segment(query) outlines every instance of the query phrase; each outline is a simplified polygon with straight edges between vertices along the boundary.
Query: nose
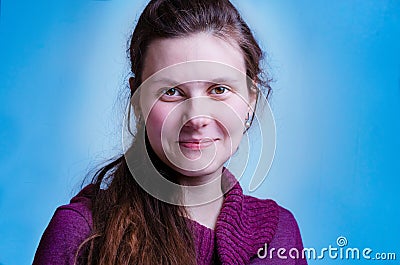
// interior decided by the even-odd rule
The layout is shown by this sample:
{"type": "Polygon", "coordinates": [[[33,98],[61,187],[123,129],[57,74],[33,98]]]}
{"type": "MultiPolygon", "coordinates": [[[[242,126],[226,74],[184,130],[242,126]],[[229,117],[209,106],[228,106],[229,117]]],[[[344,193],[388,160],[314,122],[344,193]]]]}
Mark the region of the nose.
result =
{"type": "Polygon", "coordinates": [[[206,125],[210,124],[210,118],[208,117],[203,116],[199,116],[191,119],[185,123],[184,128],[189,129],[198,130],[202,128],[208,126],[206,125]]]}
{"type": "Polygon", "coordinates": [[[188,129],[190,128],[196,130],[197,130],[210,124],[211,120],[211,117],[207,114],[209,114],[207,110],[210,109],[206,106],[208,105],[207,99],[203,97],[199,97],[197,98],[193,98],[186,101],[184,106],[185,110],[183,116],[184,128],[188,129]]]}

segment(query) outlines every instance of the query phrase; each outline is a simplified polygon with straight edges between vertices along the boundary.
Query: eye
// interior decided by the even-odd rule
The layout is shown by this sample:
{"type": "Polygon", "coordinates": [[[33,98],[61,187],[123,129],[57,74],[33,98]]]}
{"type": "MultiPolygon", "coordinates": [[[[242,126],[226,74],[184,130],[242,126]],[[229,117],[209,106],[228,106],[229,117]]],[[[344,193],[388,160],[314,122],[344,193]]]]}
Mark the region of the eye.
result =
{"type": "Polygon", "coordinates": [[[229,88],[228,88],[224,86],[218,85],[220,86],[217,86],[211,89],[211,94],[215,94],[219,95],[224,94],[229,91],[229,88]]]}
{"type": "Polygon", "coordinates": [[[184,95],[179,88],[175,87],[167,87],[161,91],[159,99],[166,102],[171,102],[178,101],[182,99],[184,95]]]}
{"type": "Polygon", "coordinates": [[[173,87],[173,88],[166,89],[163,91],[164,95],[169,96],[177,96],[181,95],[181,94],[178,89],[177,89],[173,87]]]}

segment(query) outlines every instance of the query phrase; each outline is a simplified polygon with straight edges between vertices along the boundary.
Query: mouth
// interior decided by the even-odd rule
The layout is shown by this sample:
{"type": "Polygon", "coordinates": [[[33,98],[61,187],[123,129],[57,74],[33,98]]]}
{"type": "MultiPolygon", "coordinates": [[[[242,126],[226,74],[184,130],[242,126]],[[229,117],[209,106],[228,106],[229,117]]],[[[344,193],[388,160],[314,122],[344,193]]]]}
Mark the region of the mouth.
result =
{"type": "Polygon", "coordinates": [[[219,140],[219,138],[212,139],[208,138],[204,138],[206,139],[196,139],[180,140],[179,143],[180,146],[186,148],[186,149],[197,150],[203,149],[209,147],[219,140]]]}

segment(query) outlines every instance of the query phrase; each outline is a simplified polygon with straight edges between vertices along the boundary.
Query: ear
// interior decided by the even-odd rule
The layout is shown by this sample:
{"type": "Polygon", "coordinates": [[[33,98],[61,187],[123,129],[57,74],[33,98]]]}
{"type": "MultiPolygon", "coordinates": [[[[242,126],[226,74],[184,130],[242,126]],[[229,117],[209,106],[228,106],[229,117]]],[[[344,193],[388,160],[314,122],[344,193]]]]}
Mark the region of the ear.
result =
{"type": "Polygon", "coordinates": [[[134,88],[135,78],[134,77],[130,77],[129,80],[129,82],[131,93],[132,96],[134,88]]]}
{"type": "Polygon", "coordinates": [[[255,114],[253,113],[254,111],[257,103],[257,99],[258,97],[260,92],[257,86],[257,84],[255,80],[253,80],[252,83],[252,85],[249,92],[249,113],[251,114],[255,114]]]}
{"type": "Polygon", "coordinates": [[[130,104],[132,104],[134,112],[135,115],[137,120],[138,120],[141,114],[141,113],[140,109],[137,94],[134,98],[133,96],[133,92],[136,91],[135,86],[134,88],[135,79],[134,77],[130,77],[129,80],[129,84],[131,92],[131,95],[130,104]]]}

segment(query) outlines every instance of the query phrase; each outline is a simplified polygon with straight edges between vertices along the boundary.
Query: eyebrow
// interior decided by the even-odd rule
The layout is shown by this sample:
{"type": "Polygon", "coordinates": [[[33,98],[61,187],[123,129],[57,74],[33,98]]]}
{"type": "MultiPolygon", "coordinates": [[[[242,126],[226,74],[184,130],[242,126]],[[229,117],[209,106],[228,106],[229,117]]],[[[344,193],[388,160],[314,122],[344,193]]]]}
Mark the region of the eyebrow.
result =
{"type": "Polygon", "coordinates": [[[153,83],[162,83],[175,84],[179,84],[178,82],[172,79],[165,77],[162,78],[154,79],[150,82],[153,83]]]}

